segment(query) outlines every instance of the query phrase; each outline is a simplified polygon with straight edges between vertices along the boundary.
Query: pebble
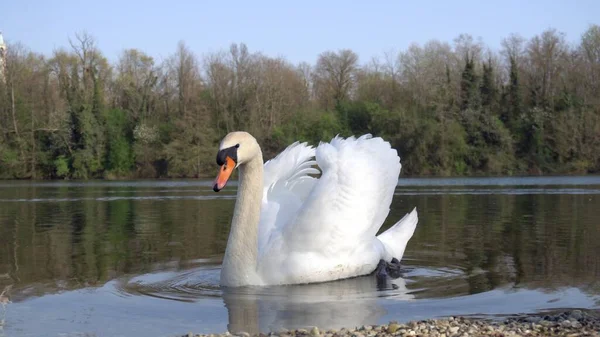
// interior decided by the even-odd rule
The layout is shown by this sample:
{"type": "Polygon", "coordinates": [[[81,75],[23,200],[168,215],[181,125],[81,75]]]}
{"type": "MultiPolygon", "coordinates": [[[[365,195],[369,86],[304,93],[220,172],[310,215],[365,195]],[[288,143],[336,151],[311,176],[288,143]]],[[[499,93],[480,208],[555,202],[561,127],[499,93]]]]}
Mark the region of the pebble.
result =
{"type": "Polygon", "coordinates": [[[578,320],[582,318],[583,317],[582,312],[581,310],[574,310],[573,312],[572,310],[570,317],[575,320],[578,320]]]}
{"type": "MultiPolygon", "coordinates": [[[[600,310],[574,310],[563,312],[557,312],[553,314],[535,315],[508,318],[503,321],[487,319],[475,319],[459,317],[450,317],[443,319],[416,321],[401,323],[393,321],[383,325],[368,325],[351,328],[344,328],[337,330],[321,330],[317,327],[313,327],[309,330],[304,329],[290,330],[283,329],[278,332],[270,332],[268,336],[264,333],[255,333],[239,332],[234,335],[244,337],[343,337],[375,337],[408,336],[459,337],[492,336],[509,336],[513,337],[522,336],[568,336],[572,337],[589,336],[600,337],[600,310]]],[[[221,334],[202,334],[194,335],[190,333],[177,336],[184,337],[226,337],[233,336],[228,332],[221,334]]]]}
{"type": "Polygon", "coordinates": [[[400,326],[398,324],[392,323],[388,326],[387,331],[388,333],[393,334],[398,330],[400,326]]]}

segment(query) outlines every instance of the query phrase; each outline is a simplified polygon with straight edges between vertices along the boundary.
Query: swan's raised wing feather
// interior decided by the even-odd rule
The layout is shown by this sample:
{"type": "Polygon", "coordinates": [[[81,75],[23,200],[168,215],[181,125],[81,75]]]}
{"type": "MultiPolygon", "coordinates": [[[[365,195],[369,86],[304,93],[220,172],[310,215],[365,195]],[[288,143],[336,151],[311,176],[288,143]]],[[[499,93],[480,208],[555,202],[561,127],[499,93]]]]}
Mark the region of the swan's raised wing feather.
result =
{"type": "Polygon", "coordinates": [[[336,136],[330,143],[321,143],[316,150],[316,161],[322,171],[322,175],[296,214],[282,230],[287,250],[299,252],[322,252],[326,257],[345,256],[353,256],[352,252],[372,244],[374,237],[387,216],[401,167],[399,156],[389,143],[380,138],[373,138],[368,134],[357,139],[353,137],[345,139],[336,136]]]}
{"type": "MultiPolygon", "coordinates": [[[[264,165],[264,185],[265,189],[271,189],[277,184],[283,184],[292,188],[300,182],[306,179],[313,179],[307,174],[317,174],[320,172],[311,166],[316,165],[315,156],[315,150],[313,146],[309,146],[306,142],[302,143],[296,142],[288,146],[288,147],[274,158],[268,161],[264,165]]],[[[268,190],[262,196],[268,196],[268,190]]]]}
{"type": "Polygon", "coordinates": [[[289,146],[277,156],[264,164],[264,184],[261,217],[259,225],[259,253],[264,245],[269,239],[272,232],[287,223],[290,217],[297,212],[316,182],[316,178],[310,176],[310,174],[317,174],[321,172],[314,168],[316,164],[315,158],[315,148],[304,143],[295,142],[289,146]]]}

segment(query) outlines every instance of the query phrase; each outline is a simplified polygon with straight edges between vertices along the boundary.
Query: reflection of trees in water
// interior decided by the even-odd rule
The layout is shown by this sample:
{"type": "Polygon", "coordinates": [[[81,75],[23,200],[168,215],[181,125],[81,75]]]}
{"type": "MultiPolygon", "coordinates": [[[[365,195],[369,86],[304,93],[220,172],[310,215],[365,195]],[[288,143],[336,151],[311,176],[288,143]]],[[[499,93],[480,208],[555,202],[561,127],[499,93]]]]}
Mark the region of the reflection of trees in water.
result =
{"type": "Polygon", "coordinates": [[[595,282],[600,276],[599,254],[600,250],[600,229],[597,225],[598,217],[596,211],[598,202],[585,195],[535,195],[531,196],[519,196],[515,203],[517,208],[511,223],[507,224],[506,234],[511,235],[510,244],[506,247],[515,258],[519,270],[517,283],[526,286],[553,288],[566,284],[583,286],[591,282],[595,282]]]}
{"type": "MultiPolygon", "coordinates": [[[[154,189],[113,188],[106,186],[96,186],[48,188],[22,186],[18,188],[3,190],[2,199],[32,199],[36,198],[77,199],[69,201],[18,202],[4,202],[0,212],[0,274],[9,275],[10,279],[0,281],[0,287],[5,282],[16,283],[17,289],[35,284],[46,291],[50,288],[60,289],[102,284],[118,275],[149,272],[169,263],[210,256],[224,250],[226,242],[222,237],[224,216],[228,219],[233,207],[233,200],[202,200],[198,199],[148,200],[121,199],[113,200],[96,200],[100,198],[157,196],[154,189]]],[[[189,195],[199,195],[195,188],[183,193],[189,195]]]]}
{"type": "Polygon", "coordinates": [[[459,265],[465,269],[471,294],[514,283],[518,287],[554,289],[563,286],[579,286],[584,290],[597,288],[600,271],[600,228],[597,224],[600,219],[600,214],[596,211],[600,204],[596,196],[571,194],[477,195],[462,194],[458,195],[424,195],[406,196],[394,202],[397,210],[405,205],[416,204],[420,212],[419,226],[407,249],[407,257],[416,258],[434,266],[459,265]]]}
{"type": "MultiPolygon", "coordinates": [[[[77,201],[4,202],[0,210],[0,275],[7,274],[10,278],[0,278],[0,286],[15,282],[18,289],[38,282],[54,289],[99,285],[120,275],[151,272],[168,264],[178,266],[181,262],[221,254],[225,249],[234,200],[228,199],[203,200],[199,199],[147,200],[124,199],[96,200],[107,197],[141,197],[174,194],[161,192],[159,188],[137,187],[86,186],[34,187],[24,185],[17,188],[2,189],[2,199],[58,198],[77,201]]],[[[463,279],[455,279],[445,288],[441,286],[444,281],[432,279],[430,285],[440,285],[436,291],[425,291],[422,296],[442,296],[450,288],[467,293],[476,293],[506,285],[552,289],[564,285],[576,285],[597,294],[600,275],[600,226],[599,199],[594,195],[562,194],[504,195],[500,194],[480,195],[420,195],[396,196],[385,226],[400,218],[415,204],[419,208],[420,223],[406,251],[406,264],[414,263],[436,267],[460,268],[466,275],[463,279]]],[[[183,189],[177,195],[201,195],[197,188],[183,189]]]]}

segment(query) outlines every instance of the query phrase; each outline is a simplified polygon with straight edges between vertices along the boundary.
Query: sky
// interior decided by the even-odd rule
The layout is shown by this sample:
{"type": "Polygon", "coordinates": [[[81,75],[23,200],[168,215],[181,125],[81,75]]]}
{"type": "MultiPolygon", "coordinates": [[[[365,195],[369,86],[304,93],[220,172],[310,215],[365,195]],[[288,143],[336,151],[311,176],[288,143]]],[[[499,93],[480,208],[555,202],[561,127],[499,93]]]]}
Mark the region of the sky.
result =
{"type": "Polygon", "coordinates": [[[493,49],[499,49],[501,40],[514,32],[528,39],[550,28],[565,32],[568,42],[577,43],[582,33],[592,24],[600,24],[600,0],[531,0],[477,1],[473,0],[435,1],[369,1],[333,0],[271,1],[251,0],[247,1],[119,0],[86,1],[80,0],[45,1],[41,0],[6,1],[0,1],[0,29],[8,43],[20,42],[32,50],[50,55],[54,49],[69,46],[68,42],[76,33],[85,31],[93,36],[104,55],[114,62],[122,50],[129,48],[140,49],[160,61],[174,53],[178,42],[183,41],[197,56],[227,49],[231,43],[245,43],[251,52],[261,52],[270,56],[282,56],[294,63],[303,61],[314,63],[321,52],[349,48],[356,52],[363,63],[390,50],[405,51],[412,42],[422,44],[433,39],[449,42],[463,33],[482,38],[486,45],[493,49]]]}

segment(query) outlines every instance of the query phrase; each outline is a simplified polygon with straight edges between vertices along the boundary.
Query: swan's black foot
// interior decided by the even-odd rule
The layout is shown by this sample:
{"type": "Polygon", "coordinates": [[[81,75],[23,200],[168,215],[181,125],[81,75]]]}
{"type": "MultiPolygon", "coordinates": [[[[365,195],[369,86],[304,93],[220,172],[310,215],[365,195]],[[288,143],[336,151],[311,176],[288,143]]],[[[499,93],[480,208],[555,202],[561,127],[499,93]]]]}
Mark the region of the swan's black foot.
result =
{"type": "Polygon", "coordinates": [[[395,258],[392,258],[391,262],[387,262],[381,258],[376,269],[375,274],[378,284],[385,285],[389,279],[398,279],[401,275],[401,268],[400,261],[395,258]]]}

